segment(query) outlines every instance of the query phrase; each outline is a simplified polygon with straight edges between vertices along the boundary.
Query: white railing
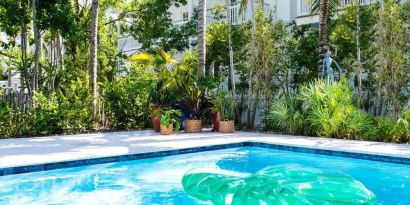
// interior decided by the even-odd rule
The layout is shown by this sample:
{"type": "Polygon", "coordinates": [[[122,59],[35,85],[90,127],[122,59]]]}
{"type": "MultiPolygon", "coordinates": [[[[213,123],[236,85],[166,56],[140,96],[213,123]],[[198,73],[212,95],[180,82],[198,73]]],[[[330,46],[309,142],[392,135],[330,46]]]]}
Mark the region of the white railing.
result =
{"type": "MultiPolygon", "coordinates": [[[[247,9],[247,10],[240,12],[240,2],[233,2],[230,6],[230,11],[231,23],[235,25],[236,24],[244,23],[245,22],[250,21],[252,17],[250,4],[247,9]]],[[[207,21],[208,24],[216,21],[214,20],[211,14],[211,11],[217,4],[213,5],[212,5],[208,8],[207,21]]],[[[270,5],[271,4],[264,3],[264,8],[265,14],[269,15],[270,5]]],[[[213,2],[217,2],[221,5],[220,1],[213,0],[215,1],[213,2]]],[[[255,8],[257,7],[257,3],[255,0],[255,8]]],[[[226,4],[221,4],[224,5],[226,4]]]]}
{"type": "MultiPolygon", "coordinates": [[[[304,0],[300,0],[298,1],[299,5],[299,11],[298,16],[311,15],[311,5],[306,2],[308,1],[304,0]]],[[[340,0],[340,9],[342,9],[347,5],[351,4],[355,2],[355,0],[340,0]]],[[[360,4],[363,5],[367,5],[375,2],[378,0],[360,0],[360,4]]]]}
{"type": "Polygon", "coordinates": [[[118,49],[123,52],[132,51],[140,48],[141,46],[139,42],[133,38],[131,37],[125,37],[123,38],[119,38],[118,41],[118,49]]]}

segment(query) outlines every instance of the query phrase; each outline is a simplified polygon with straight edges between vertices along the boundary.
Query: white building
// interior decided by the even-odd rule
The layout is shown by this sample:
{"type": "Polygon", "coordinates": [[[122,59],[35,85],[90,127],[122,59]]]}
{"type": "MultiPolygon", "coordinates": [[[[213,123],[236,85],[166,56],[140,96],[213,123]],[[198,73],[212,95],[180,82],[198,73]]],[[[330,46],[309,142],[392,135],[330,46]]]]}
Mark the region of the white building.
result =
{"type": "MultiPolygon", "coordinates": [[[[308,24],[313,25],[318,25],[319,21],[319,15],[317,14],[311,14],[311,7],[307,2],[306,0],[297,0],[297,5],[296,9],[297,11],[296,18],[294,19],[297,25],[304,25],[308,24]]],[[[355,3],[355,0],[340,0],[340,9],[343,9],[346,5],[355,3]]],[[[359,0],[361,5],[367,5],[373,3],[378,0],[359,0]]]]}
{"type": "Polygon", "coordinates": [[[20,91],[20,74],[18,72],[12,71],[10,81],[10,83],[8,79],[0,81],[0,90],[6,90],[4,89],[10,90],[14,90],[12,91],[16,92],[20,91]]]}
{"type": "MultiPolygon", "coordinates": [[[[265,0],[264,5],[265,13],[273,12],[275,20],[282,20],[288,22],[295,19],[297,15],[297,2],[301,0],[265,0]]],[[[194,14],[198,4],[198,0],[188,0],[188,3],[179,7],[172,6],[169,10],[171,13],[171,17],[174,25],[179,25],[183,24],[187,22],[192,18],[194,14]]],[[[233,24],[237,24],[242,22],[251,21],[251,8],[249,4],[247,11],[240,14],[240,1],[235,1],[231,6],[231,19],[233,24]]],[[[136,40],[131,37],[123,37],[118,40],[118,48],[122,51],[129,55],[134,53],[138,51],[141,46],[136,40]]],[[[207,24],[211,23],[214,21],[210,13],[213,8],[217,5],[225,5],[225,0],[207,0],[207,24]]],[[[256,5],[257,0],[254,0],[256,5]]]]}

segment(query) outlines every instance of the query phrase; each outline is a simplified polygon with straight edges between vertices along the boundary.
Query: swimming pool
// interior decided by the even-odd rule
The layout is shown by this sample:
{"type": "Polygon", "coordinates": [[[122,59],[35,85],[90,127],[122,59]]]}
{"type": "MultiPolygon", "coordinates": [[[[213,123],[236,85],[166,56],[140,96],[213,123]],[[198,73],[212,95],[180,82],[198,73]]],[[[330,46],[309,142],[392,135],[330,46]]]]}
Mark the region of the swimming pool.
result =
{"type": "Polygon", "coordinates": [[[254,173],[266,167],[288,164],[315,168],[328,173],[341,172],[351,176],[362,183],[377,196],[377,204],[393,205],[395,204],[406,205],[410,204],[410,165],[338,157],[252,147],[235,148],[187,154],[130,161],[62,169],[47,171],[5,176],[0,177],[0,204],[60,204],[145,204],[179,204],[183,205],[210,204],[209,202],[202,202],[187,195],[182,188],[181,181],[184,174],[189,170],[203,167],[221,169],[233,172],[246,173],[254,173]]]}

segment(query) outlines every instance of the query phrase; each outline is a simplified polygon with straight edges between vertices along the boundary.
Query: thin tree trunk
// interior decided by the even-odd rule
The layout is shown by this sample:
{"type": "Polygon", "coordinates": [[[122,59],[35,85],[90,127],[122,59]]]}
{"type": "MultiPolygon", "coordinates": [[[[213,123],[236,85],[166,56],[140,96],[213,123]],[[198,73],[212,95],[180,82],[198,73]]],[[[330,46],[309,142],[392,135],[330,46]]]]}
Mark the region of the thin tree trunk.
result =
{"type": "MultiPolygon", "coordinates": [[[[21,79],[21,83],[23,88],[23,93],[24,91],[24,87],[27,88],[28,93],[32,94],[31,93],[31,83],[28,71],[27,54],[28,45],[27,32],[27,25],[28,21],[25,17],[25,14],[21,15],[23,16],[21,28],[22,29],[21,34],[21,58],[23,70],[23,75],[21,79]]],[[[24,12],[28,12],[27,3],[25,0],[21,0],[24,12]]]]}
{"type": "Polygon", "coordinates": [[[361,57],[360,40],[360,27],[361,29],[360,22],[360,0],[356,0],[356,51],[357,59],[356,74],[358,85],[358,93],[359,97],[362,97],[362,93],[361,95],[362,89],[362,81],[361,77],[362,69],[361,57]]]}
{"type": "Polygon", "coordinates": [[[40,31],[37,26],[37,14],[38,0],[32,0],[32,12],[33,30],[35,46],[34,59],[34,64],[31,75],[31,86],[33,91],[35,91],[37,89],[38,85],[38,76],[37,78],[38,72],[39,58],[40,54],[41,44],[41,36],[40,31]]]}
{"type": "Polygon", "coordinates": [[[232,97],[235,103],[235,110],[237,118],[238,124],[241,124],[241,118],[239,110],[237,106],[236,105],[236,88],[234,76],[235,72],[234,65],[234,55],[232,47],[232,37],[231,33],[232,29],[231,16],[231,2],[230,0],[226,0],[226,13],[227,17],[228,35],[228,39],[229,59],[229,72],[231,84],[232,97]]]}
{"type": "Polygon", "coordinates": [[[318,74],[319,78],[321,76],[322,66],[324,55],[325,49],[324,49],[327,45],[327,28],[329,5],[329,0],[320,0],[319,22],[319,55],[318,70],[318,74]]]}
{"type": "Polygon", "coordinates": [[[203,77],[205,74],[206,51],[206,45],[205,41],[206,35],[206,0],[199,0],[198,5],[198,56],[198,69],[197,73],[198,77],[203,77]]]}
{"type": "MultiPolygon", "coordinates": [[[[248,103],[247,109],[248,107],[247,114],[247,126],[248,128],[252,127],[253,129],[253,126],[250,126],[250,125],[252,121],[252,109],[251,111],[252,106],[252,102],[253,92],[252,93],[253,85],[253,66],[252,65],[249,69],[248,82],[248,103]]],[[[256,25],[255,18],[255,7],[254,0],[251,0],[251,9],[252,21],[251,44],[251,62],[255,62],[256,55],[255,40],[256,25]]]]}
{"type": "Polygon", "coordinates": [[[98,38],[97,40],[98,34],[98,20],[99,4],[99,0],[93,0],[92,3],[91,25],[90,46],[90,70],[92,73],[92,77],[93,97],[93,104],[92,102],[94,115],[95,117],[97,114],[97,84],[97,50],[98,38]]]}
{"type": "MultiPolygon", "coordinates": [[[[378,73],[379,74],[378,78],[377,93],[375,109],[375,116],[380,116],[382,112],[382,74],[384,71],[384,63],[385,65],[384,58],[385,58],[384,53],[384,49],[381,49],[379,55],[379,60],[384,61],[378,64],[380,64],[380,65],[378,73]]],[[[381,45],[382,45],[385,37],[384,26],[384,17],[383,19],[384,11],[384,0],[379,1],[381,5],[380,12],[380,21],[378,31],[379,29],[378,40],[381,45]]]]}

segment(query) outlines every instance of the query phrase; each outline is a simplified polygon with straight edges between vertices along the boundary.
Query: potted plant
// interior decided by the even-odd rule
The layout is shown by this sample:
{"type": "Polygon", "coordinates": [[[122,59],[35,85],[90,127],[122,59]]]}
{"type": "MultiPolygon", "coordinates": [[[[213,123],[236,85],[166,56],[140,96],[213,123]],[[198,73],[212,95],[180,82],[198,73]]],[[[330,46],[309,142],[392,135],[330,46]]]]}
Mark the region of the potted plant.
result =
{"type": "Polygon", "coordinates": [[[169,107],[175,103],[175,98],[172,92],[164,89],[164,82],[168,80],[168,78],[172,78],[172,76],[169,76],[168,68],[177,62],[173,59],[172,59],[171,55],[165,52],[162,46],[159,46],[156,52],[152,53],[139,53],[131,56],[130,58],[131,62],[135,63],[144,67],[145,68],[152,68],[158,75],[156,88],[150,92],[150,100],[153,104],[151,110],[151,122],[154,129],[158,132],[160,131],[160,118],[157,114],[157,110],[163,107],[169,107]]]}
{"type": "Polygon", "coordinates": [[[185,132],[190,133],[195,133],[202,132],[202,117],[205,111],[209,106],[209,101],[207,97],[206,96],[206,91],[201,91],[196,84],[195,82],[194,85],[188,87],[185,97],[179,100],[178,105],[181,107],[185,108],[189,113],[189,117],[184,122],[184,126],[185,132]]]}
{"type": "Polygon", "coordinates": [[[212,104],[212,108],[211,108],[213,113],[212,116],[213,131],[219,131],[219,126],[221,109],[223,105],[225,100],[225,96],[227,95],[228,91],[223,90],[219,92],[210,100],[212,104]]]}
{"type": "Polygon", "coordinates": [[[181,112],[180,110],[168,109],[160,109],[160,134],[163,135],[169,135],[174,133],[174,130],[179,130],[180,126],[180,122],[181,112]]]}
{"type": "Polygon", "coordinates": [[[231,98],[224,97],[220,108],[220,117],[219,128],[219,132],[224,133],[233,133],[234,131],[234,126],[235,108],[235,104],[234,100],[230,99],[231,98]]]}

